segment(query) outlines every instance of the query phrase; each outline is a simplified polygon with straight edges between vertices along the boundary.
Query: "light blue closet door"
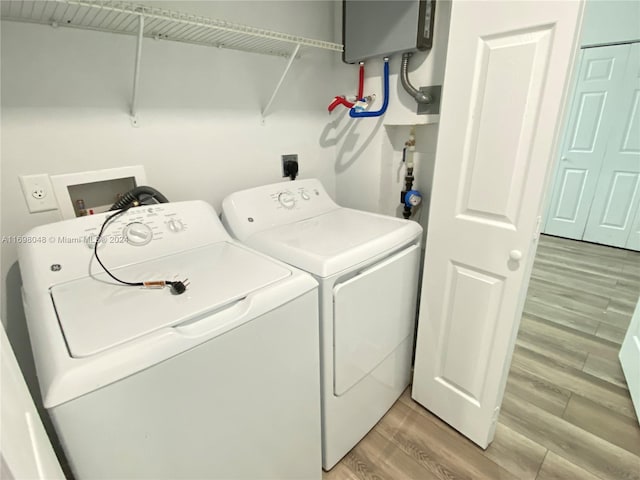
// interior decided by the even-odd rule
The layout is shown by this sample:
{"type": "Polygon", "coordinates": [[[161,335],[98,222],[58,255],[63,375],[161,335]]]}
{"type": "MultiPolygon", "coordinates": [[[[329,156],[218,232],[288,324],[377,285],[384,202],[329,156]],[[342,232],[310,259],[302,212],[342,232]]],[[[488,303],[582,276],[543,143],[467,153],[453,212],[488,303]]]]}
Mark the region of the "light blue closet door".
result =
{"type": "Polygon", "coordinates": [[[582,240],[609,139],[616,120],[620,89],[624,78],[625,68],[630,49],[630,45],[616,45],[583,50],[579,67],[578,78],[574,92],[554,180],[551,200],[547,211],[544,232],[553,235],[582,240]]]}
{"type": "Polygon", "coordinates": [[[630,50],[624,77],[620,90],[622,94],[617,101],[616,110],[611,136],[605,154],[583,240],[621,247],[631,247],[639,243],[637,230],[633,228],[638,216],[638,206],[640,202],[640,44],[636,43],[629,46],[630,50]]]}
{"type": "Polygon", "coordinates": [[[635,221],[633,223],[625,248],[633,250],[640,251],[640,205],[636,209],[635,221]]]}

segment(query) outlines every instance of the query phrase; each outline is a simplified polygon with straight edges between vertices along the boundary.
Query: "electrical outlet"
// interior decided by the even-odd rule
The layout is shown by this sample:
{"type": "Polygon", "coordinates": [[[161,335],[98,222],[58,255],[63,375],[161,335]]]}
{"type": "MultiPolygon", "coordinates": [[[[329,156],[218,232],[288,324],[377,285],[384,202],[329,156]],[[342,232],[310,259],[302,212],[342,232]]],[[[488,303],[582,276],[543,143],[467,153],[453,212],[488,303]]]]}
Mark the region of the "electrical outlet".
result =
{"type": "Polygon", "coordinates": [[[55,198],[50,180],[48,174],[38,174],[32,175],[20,176],[19,178],[25,199],[30,213],[42,212],[46,211],[55,210],[58,208],[55,198]]]}
{"type": "Polygon", "coordinates": [[[282,159],[283,177],[288,177],[294,181],[298,174],[298,154],[287,154],[281,156],[282,159]]]}

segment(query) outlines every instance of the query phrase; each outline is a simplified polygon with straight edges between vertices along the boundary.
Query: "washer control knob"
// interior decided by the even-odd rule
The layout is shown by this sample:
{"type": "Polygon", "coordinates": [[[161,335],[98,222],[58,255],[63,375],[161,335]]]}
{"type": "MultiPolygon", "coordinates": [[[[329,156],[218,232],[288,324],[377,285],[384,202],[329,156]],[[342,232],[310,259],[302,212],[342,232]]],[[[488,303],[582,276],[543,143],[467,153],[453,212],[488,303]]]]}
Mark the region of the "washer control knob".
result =
{"type": "Polygon", "coordinates": [[[127,242],[132,245],[137,246],[142,246],[147,244],[153,239],[153,234],[150,227],[140,222],[134,222],[125,226],[123,234],[127,242]]]}
{"type": "Polygon", "coordinates": [[[310,196],[306,190],[301,190],[300,193],[301,198],[306,201],[310,200],[311,197],[310,196]]]}
{"type": "Polygon", "coordinates": [[[291,209],[295,207],[296,202],[295,198],[291,192],[285,191],[286,192],[281,192],[278,196],[278,200],[280,204],[284,207],[288,209],[291,209]]]}
{"type": "Polygon", "coordinates": [[[184,230],[184,225],[181,220],[177,219],[170,219],[170,220],[166,222],[167,227],[169,231],[176,233],[180,232],[184,230]]]}
{"type": "MultiPolygon", "coordinates": [[[[85,237],[85,244],[89,249],[94,250],[95,248],[96,241],[97,237],[97,235],[93,234],[90,235],[85,237]]],[[[98,243],[98,248],[101,249],[105,247],[107,239],[103,236],[100,240],[99,245],[98,243]]]]}

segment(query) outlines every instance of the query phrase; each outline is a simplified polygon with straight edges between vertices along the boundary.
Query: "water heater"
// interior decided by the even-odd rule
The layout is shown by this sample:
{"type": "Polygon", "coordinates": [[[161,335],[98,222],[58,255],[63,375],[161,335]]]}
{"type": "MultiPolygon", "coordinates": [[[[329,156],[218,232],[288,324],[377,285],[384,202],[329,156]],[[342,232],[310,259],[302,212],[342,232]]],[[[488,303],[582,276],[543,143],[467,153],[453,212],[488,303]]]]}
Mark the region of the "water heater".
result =
{"type": "Polygon", "coordinates": [[[355,63],[369,58],[376,57],[388,56],[394,53],[431,49],[432,42],[435,8],[435,0],[343,0],[343,42],[344,46],[343,61],[347,63],[355,63]]]}

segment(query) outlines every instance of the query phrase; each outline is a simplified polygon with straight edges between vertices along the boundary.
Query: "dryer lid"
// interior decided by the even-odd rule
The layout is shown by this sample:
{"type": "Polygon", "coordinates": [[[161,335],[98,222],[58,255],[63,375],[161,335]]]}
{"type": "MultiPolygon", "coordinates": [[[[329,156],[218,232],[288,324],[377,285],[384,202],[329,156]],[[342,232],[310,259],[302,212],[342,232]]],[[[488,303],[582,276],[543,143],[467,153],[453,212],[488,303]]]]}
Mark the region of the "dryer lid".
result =
{"type": "MultiPolygon", "coordinates": [[[[188,278],[190,282],[189,288],[181,295],[172,295],[168,289],[148,289],[118,284],[103,272],[72,281],[56,285],[51,288],[51,295],[68,348],[72,357],[83,357],[90,356],[165,327],[196,319],[201,316],[224,307],[293,274],[289,269],[261,255],[231,243],[220,242],[158,259],[111,270],[117,277],[129,281],[180,279],[188,278]]],[[[92,262],[92,269],[96,271],[96,262],[92,262]]]]}
{"type": "Polygon", "coordinates": [[[422,229],[416,222],[345,208],[339,208],[330,212],[291,224],[282,225],[254,234],[246,240],[247,244],[272,256],[320,277],[327,277],[370,259],[392,251],[420,237],[422,229]]]}

